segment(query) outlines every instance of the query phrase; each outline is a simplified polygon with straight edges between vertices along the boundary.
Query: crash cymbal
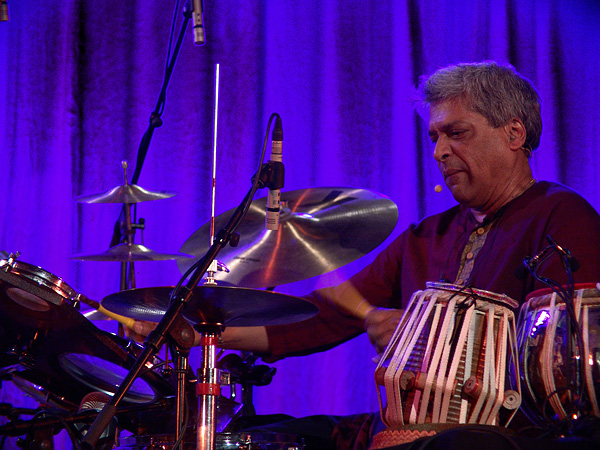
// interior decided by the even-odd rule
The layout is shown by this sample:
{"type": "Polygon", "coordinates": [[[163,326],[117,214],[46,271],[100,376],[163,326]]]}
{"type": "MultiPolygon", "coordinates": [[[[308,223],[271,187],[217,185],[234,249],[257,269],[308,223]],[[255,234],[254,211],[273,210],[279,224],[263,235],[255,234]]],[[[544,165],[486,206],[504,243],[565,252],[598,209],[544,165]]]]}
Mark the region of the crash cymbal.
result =
{"type": "Polygon", "coordinates": [[[135,184],[127,184],[117,186],[103,193],[84,195],[76,197],[76,201],[83,203],[121,203],[130,204],[169,198],[178,194],[176,192],[164,191],[149,191],[135,184]]]}
{"type": "Polygon", "coordinates": [[[193,257],[190,255],[178,253],[173,254],[169,253],[157,253],[142,245],[134,244],[131,245],[123,243],[112,247],[106,251],[98,254],[78,255],[71,256],[70,259],[86,261],[117,261],[124,262],[173,260],[183,258],[188,259],[193,257]]]}
{"type": "MultiPolygon", "coordinates": [[[[222,324],[228,326],[260,326],[285,324],[305,320],[315,315],[319,311],[316,306],[300,298],[270,291],[226,286],[200,285],[193,289],[191,298],[183,313],[184,317],[192,324],[222,324]]],[[[101,303],[104,308],[119,315],[152,322],[159,322],[168,308],[170,296],[173,287],[155,287],[132,289],[112,294],[104,298],[101,303]]]]}
{"type": "MultiPolygon", "coordinates": [[[[279,231],[269,231],[264,228],[266,198],[253,201],[246,216],[236,231],[241,236],[238,247],[227,246],[218,253],[219,260],[229,268],[230,273],[220,274],[216,278],[241,286],[256,288],[277,286],[305,279],[331,271],[362,257],[382,243],[392,233],[398,218],[398,210],[393,201],[386,197],[373,191],[360,189],[331,187],[281,192],[282,208],[279,231]]],[[[197,256],[193,259],[178,261],[179,269],[184,272],[208,250],[210,222],[200,228],[185,242],[179,251],[197,256]]],[[[215,218],[215,230],[222,229],[230,219],[233,209],[215,218]]]]}

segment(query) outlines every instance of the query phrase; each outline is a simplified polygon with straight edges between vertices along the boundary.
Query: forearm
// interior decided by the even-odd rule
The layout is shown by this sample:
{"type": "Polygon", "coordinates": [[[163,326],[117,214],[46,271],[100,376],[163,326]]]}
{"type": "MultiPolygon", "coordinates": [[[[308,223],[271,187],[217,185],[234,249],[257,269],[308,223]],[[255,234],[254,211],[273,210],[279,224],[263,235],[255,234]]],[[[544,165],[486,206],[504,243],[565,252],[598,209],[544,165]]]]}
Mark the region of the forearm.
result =
{"type": "MultiPolygon", "coordinates": [[[[221,334],[221,338],[219,341],[219,347],[232,350],[251,351],[261,353],[268,353],[269,349],[269,345],[265,327],[261,326],[255,327],[227,327],[221,334]]],[[[199,345],[199,337],[197,334],[195,345],[199,345]]]]}

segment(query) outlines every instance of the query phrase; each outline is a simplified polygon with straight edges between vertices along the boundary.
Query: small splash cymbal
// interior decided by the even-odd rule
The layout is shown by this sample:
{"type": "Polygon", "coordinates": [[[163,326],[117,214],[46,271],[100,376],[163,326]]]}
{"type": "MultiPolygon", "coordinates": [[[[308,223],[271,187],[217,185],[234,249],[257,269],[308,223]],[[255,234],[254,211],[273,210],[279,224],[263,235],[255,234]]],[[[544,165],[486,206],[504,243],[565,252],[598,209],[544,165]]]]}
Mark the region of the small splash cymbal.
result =
{"type": "Polygon", "coordinates": [[[143,188],[138,185],[132,184],[126,184],[117,186],[105,192],[93,194],[78,196],[75,200],[82,203],[119,203],[130,204],[169,198],[178,194],[176,192],[168,191],[150,191],[143,188]]]}
{"type": "Polygon", "coordinates": [[[112,247],[106,251],[98,254],[76,255],[70,257],[70,259],[85,261],[113,261],[126,262],[149,261],[176,260],[179,259],[191,258],[191,255],[180,253],[158,253],[142,245],[136,244],[131,245],[123,243],[112,247]]]}

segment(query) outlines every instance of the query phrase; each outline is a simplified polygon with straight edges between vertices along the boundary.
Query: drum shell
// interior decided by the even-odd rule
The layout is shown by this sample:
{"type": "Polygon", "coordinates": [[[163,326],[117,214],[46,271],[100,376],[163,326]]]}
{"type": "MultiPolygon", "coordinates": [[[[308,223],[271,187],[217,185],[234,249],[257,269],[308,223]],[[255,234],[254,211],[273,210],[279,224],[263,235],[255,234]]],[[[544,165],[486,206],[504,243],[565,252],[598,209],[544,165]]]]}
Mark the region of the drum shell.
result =
{"type": "MultiPolygon", "coordinates": [[[[8,270],[0,270],[0,365],[5,374],[13,373],[17,386],[40,401],[71,411],[76,411],[87,394],[98,391],[112,395],[118,388],[120,382],[134,362],[142,347],[125,339],[99,329],[79,312],[77,298],[78,294],[61,279],[37,267],[21,262],[14,262],[9,268],[3,260],[2,268],[8,270]],[[102,381],[101,376],[109,374],[111,378],[102,381]]],[[[139,387],[137,391],[125,394],[122,405],[151,404],[158,400],[175,395],[175,377],[165,378],[160,370],[162,362],[156,357],[150,369],[146,370],[136,382],[139,387]]],[[[120,426],[129,429],[147,428],[157,432],[171,422],[170,413],[164,418],[157,419],[157,411],[150,415],[140,414],[136,417],[121,420],[120,426]]]]}

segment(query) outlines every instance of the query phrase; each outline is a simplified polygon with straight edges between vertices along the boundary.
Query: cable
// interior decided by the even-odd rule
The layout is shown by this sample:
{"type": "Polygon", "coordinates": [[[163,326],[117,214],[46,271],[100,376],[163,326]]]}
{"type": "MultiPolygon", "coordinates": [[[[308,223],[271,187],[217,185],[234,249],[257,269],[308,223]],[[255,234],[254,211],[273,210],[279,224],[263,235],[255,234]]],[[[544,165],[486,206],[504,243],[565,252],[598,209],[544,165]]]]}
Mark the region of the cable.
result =
{"type": "MultiPolygon", "coordinates": [[[[582,377],[585,373],[585,358],[581,355],[584,349],[582,331],[576,316],[574,304],[574,291],[573,268],[578,269],[578,263],[572,256],[569,250],[558,245],[551,236],[547,235],[546,237],[550,245],[543,250],[536,257],[524,261],[532,276],[537,280],[549,286],[565,305],[567,313],[567,349],[570,350],[569,359],[565,364],[570,385],[575,381],[575,389],[566,389],[571,392],[571,410],[568,415],[572,419],[574,414],[581,416],[581,407],[585,401],[587,394],[582,377]],[[566,288],[554,280],[540,275],[538,271],[554,253],[558,253],[567,277],[566,288]],[[577,350],[572,348],[572,335],[575,339],[577,344],[577,350]],[[537,257],[539,259],[533,267],[529,262],[537,257]],[[571,373],[574,368],[576,373],[571,373]]],[[[551,396],[557,393],[553,391],[544,401],[545,405],[551,396]]],[[[541,411],[546,420],[545,411],[541,411]]]]}
{"type": "Polygon", "coordinates": [[[83,437],[72,425],[66,422],[63,417],[48,410],[41,410],[32,417],[32,421],[39,417],[46,415],[54,418],[58,420],[65,429],[68,435],[75,450],[81,450],[80,442],[82,441],[83,437]]]}

